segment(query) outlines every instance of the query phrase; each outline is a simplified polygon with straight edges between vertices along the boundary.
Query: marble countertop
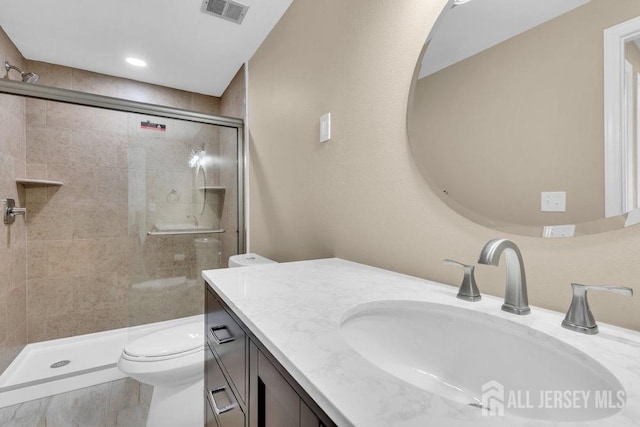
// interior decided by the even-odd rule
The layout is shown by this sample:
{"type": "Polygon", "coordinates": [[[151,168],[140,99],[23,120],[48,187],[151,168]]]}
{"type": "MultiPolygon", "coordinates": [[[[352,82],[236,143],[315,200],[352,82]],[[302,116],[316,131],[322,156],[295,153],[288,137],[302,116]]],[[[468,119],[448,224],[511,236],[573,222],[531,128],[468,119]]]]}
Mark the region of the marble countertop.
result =
{"type": "Polygon", "coordinates": [[[486,295],[478,302],[472,303],[456,299],[457,288],[335,258],[204,271],[202,276],[252,332],[327,414],[340,426],[479,426],[578,426],[640,426],[640,333],[600,323],[600,334],[590,336],[566,330],[560,326],[563,314],[532,306],[531,315],[517,316],[500,310],[502,299],[486,295]],[[592,357],[616,376],[626,390],[626,404],[622,410],[609,418],[591,421],[553,423],[507,415],[499,417],[483,416],[478,408],[452,401],[409,384],[375,366],[352,348],[339,331],[344,313],[358,304],[387,300],[402,301],[425,301],[478,311],[521,324],[561,340],[592,357]]]}

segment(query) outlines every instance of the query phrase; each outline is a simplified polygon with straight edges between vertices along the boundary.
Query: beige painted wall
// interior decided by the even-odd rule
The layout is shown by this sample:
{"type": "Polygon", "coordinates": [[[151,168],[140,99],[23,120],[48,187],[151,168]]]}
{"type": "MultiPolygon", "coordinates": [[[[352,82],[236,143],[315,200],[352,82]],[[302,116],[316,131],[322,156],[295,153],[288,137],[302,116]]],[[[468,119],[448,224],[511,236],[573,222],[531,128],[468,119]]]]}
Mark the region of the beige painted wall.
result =
{"type": "MultiPolygon", "coordinates": [[[[26,276],[26,228],[24,219],[20,216],[12,226],[6,226],[0,221],[0,365],[0,374],[6,368],[27,342],[26,299],[27,295],[26,276]]],[[[25,100],[19,97],[7,95],[0,95],[0,198],[14,198],[17,206],[24,206],[25,196],[24,188],[15,184],[16,177],[25,177],[25,152],[26,148],[25,131],[25,100]]],[[[23,58],[5,33],[0,28],[0,58],[8,61],[15,66],[22,67],[23,58]]],[[[17,73],[13,70],[11,78],[15,79],[17,73]]],[[[6,78],[3,71],[0,78],[6,78]]]]}
{"type": "MultiPolygon", "coordinates": [[[[640,227],[569,239],[546,239],[508,235],[476,225],[452,211],[428,187],[412,159],[406,132],[406,108],[413,71],[430,28],[446,1],[442,0],[405,0],[401,2],[380,0],[324,1],[296,0],[249,62],[250,198],[251,250],[281,262],[335,256],[454,285],[462,280],[459,269],[441,264],[444,257],[474,264],[484,244],[493,237],[511,237],[521,248],[526,265],[531,304],[565,312],[571,299],[570,282],[628,285],[640,292],[640,227]],[[333,140],[325,144],[318,143],[319,117],[328,111],[332,112],[333,140]]],[[[595,293],[590,298],[592,309],[597,319],[640,330],[640,297],[629,298],[595,293]]],[[[476,277],[482,293],[504,295],[504,267],[477,266],[476,277]]]]}
{"type": "Polygon", "coordinates": [[[527,225],[578,224],[604,218],[604,131],[603,64],[603,29],[640,15],[640,3],[632,0],[615,1],[593,0],[585,5],[427,77],[418,82],[410,124],[412,146],[419,164],[436,184],[437,191],[480,216],[502,223],[527,225]],[[567,212],[540,212],[540,197],[542,191],[567,191],[567,212]]]}

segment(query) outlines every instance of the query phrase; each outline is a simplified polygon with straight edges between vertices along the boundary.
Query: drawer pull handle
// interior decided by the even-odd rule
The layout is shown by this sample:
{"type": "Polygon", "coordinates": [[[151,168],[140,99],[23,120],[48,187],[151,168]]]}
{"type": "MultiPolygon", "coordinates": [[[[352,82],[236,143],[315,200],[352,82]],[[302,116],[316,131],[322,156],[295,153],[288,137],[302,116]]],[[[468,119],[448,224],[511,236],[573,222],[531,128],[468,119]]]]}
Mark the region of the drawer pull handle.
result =
{"type": "Polygon", "coordinates": [[[214,410],[217,415],[220,415],[233,409],[239,405],[234,401],[225,407],[219,408],[215,400],[214,395],[218,393],[224,392],[230,402],[232,400],[226,390],[225,386],[210,390],[211,402],[214,410]]]}
{"type": "Polygon", "coordinates": [[[218,345],[233,341],[235,339],[226,325],[220,325],[218,326],[214,326],[210,328],[211,334],[213,338],[218,345]],[[216,331],[225,331],[227,336],[220,338],[216,333],[216,331]]]}

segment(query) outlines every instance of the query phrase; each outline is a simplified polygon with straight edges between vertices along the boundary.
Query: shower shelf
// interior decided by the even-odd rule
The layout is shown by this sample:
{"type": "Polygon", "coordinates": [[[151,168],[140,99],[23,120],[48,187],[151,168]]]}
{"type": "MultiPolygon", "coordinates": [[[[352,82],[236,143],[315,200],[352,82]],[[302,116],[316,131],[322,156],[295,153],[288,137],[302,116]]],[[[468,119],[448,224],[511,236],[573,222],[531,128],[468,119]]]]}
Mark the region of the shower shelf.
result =
{"type": "Polygon", "coordinates": [[[148,236],[160,236],[181,235],[185,235],[208,234],[220,234],[225,232],[225,229],[200,229],[196,230],[180,230],[160,231],[154,230],[146,232],[148,236]]]}
{"type": "Polygon", "coordinates": [[[53,186],[62,186],[64,182],[58,181],[47,180],[37,179],[16,179],[16,184],[20,184],[26,187],[32,187],[53,186]]]}
{"type": "Polygon", "coordinates": [[[206,186],[202,187],[198,187],[199,190],[203,190],[218,191],[225,191],[225,187],[217,186],[206,186]]]}

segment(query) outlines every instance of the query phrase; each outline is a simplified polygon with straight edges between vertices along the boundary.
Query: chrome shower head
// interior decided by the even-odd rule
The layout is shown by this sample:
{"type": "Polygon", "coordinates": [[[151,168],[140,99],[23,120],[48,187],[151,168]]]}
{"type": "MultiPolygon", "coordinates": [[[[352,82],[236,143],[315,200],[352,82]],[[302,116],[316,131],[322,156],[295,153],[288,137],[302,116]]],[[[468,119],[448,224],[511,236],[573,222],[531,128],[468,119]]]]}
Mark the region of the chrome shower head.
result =
{"type": "Polygon", "coordinates": [[[39,80],[39,75],[36,73],[28,72],[24,72],[15,66],[12,65],[7,62],[9,61],[5,61],[5,68],[8,76],[9,71],[13,69],[14,70],[20,73],[21,75],[22,82],[34,84],[35,83],[39,80]]]}
{"type": "Polygon", "coordinates": [[[39,80],[39,75],[36,73],[28,72],[30,73],[22,73],[22,81],[28,83],[34,84],[35,83],[39,80]]]}

